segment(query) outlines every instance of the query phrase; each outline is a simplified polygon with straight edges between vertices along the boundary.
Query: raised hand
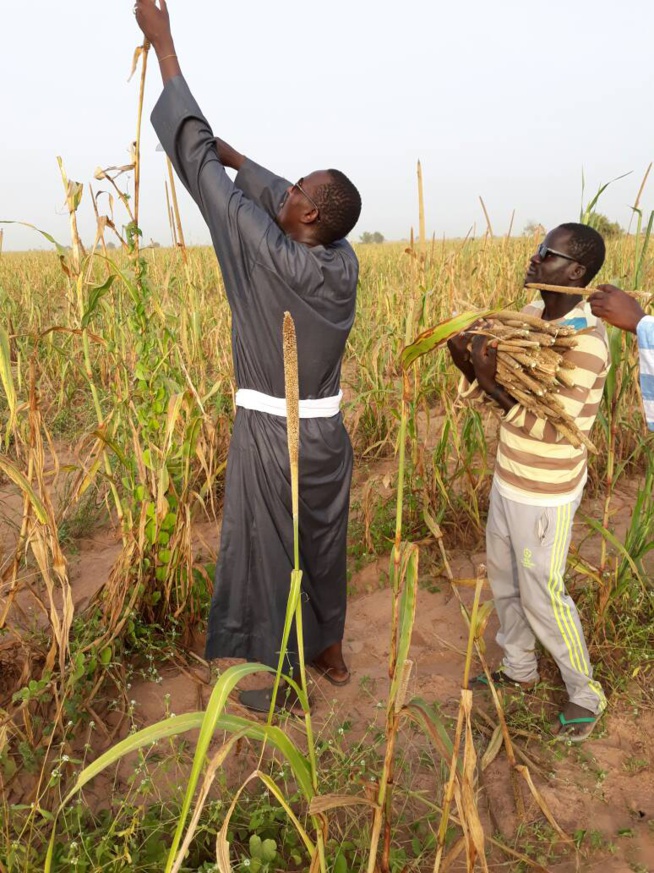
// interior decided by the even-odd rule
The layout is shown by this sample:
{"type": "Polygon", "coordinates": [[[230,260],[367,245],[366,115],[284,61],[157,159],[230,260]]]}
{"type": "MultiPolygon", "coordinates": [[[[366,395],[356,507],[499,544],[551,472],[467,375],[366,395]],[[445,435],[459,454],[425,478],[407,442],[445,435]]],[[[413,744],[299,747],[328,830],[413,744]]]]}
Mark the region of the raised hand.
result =
{"type": "Polygon", "coordinates": [[[174,49],[166,0],[159,0],[161,9],[157,7],[155,0],[136,0],[134,7],[134,12],[137,22],[145,37],[151,44],[159,57],[169,54],[174,55],[174,49]]]}

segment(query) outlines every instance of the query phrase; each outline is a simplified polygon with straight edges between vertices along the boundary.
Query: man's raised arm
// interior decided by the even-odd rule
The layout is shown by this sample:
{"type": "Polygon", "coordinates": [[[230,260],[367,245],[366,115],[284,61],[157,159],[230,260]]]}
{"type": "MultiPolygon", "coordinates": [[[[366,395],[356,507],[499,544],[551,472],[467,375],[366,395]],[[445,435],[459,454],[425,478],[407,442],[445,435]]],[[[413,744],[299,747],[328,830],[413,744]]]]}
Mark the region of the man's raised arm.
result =
{"type": "Polygon", "coordinates": [[[166,0],[159,0],[161,8],[157,7],[155,0],[136,0],[134,7],[134,12],[138,24],[146,38],[151,44],[158,58],[162,79],[164,84],[170,79],[181,74],[181,70],[178,60],[171,32],[166,0]]]}
{"type": "MultiPolygon", "coordinates": [[[[248,159],[221,138],[214,138],[216,151],[219,162],[225,167],[237,170],[238,174],[235,184],[249,199],[261,207],[272,219],[276,216],[286,189],[291,184],[287,180],[274,174],[248,159]]],[[[161,8],[157,7],[155,0],[136,0],[134,11],[138,25],[151,44],[157,56],[164,85],[170,80],[182,74],[172,35],[166,0],[159,0],[161,8]]],[[[185,179],[174,157],[169,153],[175,164],[176,170],[197,201],[191,179],[185,179]]],[[[167,152],[166,143],[162,143],[167,152]]]]}
{"type": "Polygon", "coordinates": [[[275,218],[286,190],[290,185],[289,181],[272,173],[245,156],[221,138],[216,137],[215,142],[219,161],[224,167],[236,170],[238,174],[235,180],[235,184],[244,194],[267,212],[270,217],[275,218]]]}

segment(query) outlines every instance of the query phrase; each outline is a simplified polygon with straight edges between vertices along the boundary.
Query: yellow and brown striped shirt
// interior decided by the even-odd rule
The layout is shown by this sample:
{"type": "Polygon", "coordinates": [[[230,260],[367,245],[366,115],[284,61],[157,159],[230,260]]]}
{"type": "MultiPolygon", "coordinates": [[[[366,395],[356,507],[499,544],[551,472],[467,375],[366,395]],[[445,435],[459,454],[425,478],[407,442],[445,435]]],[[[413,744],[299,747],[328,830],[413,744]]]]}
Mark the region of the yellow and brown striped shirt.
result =
{"type": "MultiPolygon", "coordinates": [[[[575,448],[547,421],[538,418],[519,403],[501,417],[494,481],[503,497],[522,503],[545,505],[561,505],[574,499],[582,492],[587,476],[587,450],[585,446],[575,448]]],[[[561,387],[558,397],[565,409],[575,420],[580,430],[588,436],[597,415],[610,362],[607,336],[604,324],[592,314],[588,303],[583,302],[556,323],[570,325],[579,330],[591,329],[577,336],[577,345],[564,356],[576,367],[571,372],[576,381],[572,388],[561,387]]],[[[487,398],[475,382],[471,386],[464,380],[462,396],[472,399],[487,398]]],[[[524,312],[541,317],[544,305],[541,300],[524,307],[524,312]]]]}

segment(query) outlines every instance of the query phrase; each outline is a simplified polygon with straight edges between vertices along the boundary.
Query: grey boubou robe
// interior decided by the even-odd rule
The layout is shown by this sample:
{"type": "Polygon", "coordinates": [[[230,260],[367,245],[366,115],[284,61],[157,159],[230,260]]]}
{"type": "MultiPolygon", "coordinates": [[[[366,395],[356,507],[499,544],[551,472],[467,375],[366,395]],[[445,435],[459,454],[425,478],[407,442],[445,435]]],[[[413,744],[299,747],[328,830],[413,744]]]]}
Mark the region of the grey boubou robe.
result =
{"type": "MultiPolygon", "coordinates": [[[[289,239],[273,220],[290,183],[247,159],[233,183],[219,162],[212,132],[181,75],[168,81],[152,115],[153,125],[181,180],[197,204],[209,228],[222,273],[232,316],[232,350],[237,386],[284,398],[282,339],[283,312],[289,311],[297,325],[300,398],[322,398],[338,394],[342,354],[354,319],[358,264],[354,251],[345,240],[328,246],[309,247],[289,239]]],[[[277,666],[293,560],[293,536],[286,418],[238,407],[228,457],[220,549],[206,645],[206,658],[237,657],[277,666]]],[[[340,415],[300,420],[300,526],[305,656],[308,662],[343,636],[346,604],[346,544],[352,449],[340,415]]],[[[289,645],[289,670],[297,667],[297,642],[293,633],[289,645]]]]}

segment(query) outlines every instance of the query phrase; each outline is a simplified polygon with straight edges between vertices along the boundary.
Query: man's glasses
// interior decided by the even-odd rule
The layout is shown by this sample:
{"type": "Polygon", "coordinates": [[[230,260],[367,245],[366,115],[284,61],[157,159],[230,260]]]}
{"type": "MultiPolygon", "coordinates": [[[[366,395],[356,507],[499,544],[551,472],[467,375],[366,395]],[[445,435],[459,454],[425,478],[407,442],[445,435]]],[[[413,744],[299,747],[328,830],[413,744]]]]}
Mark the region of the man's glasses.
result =
{"type": "Polygon", "coordinates": [[[316,222],[320,217],[320,210],[318,206],[314,200],[307,193],[303,188],[302,185],[304,178],[302,178],[291,187],[300,191],[316,210],[317,214],[316,222]]]}
{"type": "Polygon", "coordinates": [[[544,244],[540,244],[537,249],[536,254],[541,258],[539,259],[544,260],[550,255],[551,255],[563,258],[567,260],[575,262],[576,258],[563,253],[557,250],[552,249],[548,247],[544,244]]]}

